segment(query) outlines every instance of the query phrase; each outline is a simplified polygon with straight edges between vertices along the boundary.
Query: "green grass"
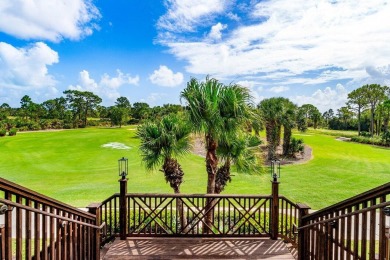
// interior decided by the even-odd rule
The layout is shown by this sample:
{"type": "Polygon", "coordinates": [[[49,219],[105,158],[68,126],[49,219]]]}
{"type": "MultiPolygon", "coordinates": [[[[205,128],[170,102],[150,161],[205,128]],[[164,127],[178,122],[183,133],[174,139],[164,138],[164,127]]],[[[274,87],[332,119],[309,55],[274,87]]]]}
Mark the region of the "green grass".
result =
{"type": "MultiPolygon", "coordinates": [[[[40,132],[18,133],[15,137],[0,137],[0,176],[36,191],[78,207],[83,207],[92,202],[100,202],[119,190],[117,167],[117,160],[123,156],[129,158],[128,192],[172,193],[172,189],[166,184],[161,171],[147,172],[141,163],[138,150],[139,140],[135,136],[134,126],[124,128],[91,128],[53,132],[40,132]],[[119,142],[131,147],[131,150],[120,150],[100,147],[108,142],[119,142]]],[[[296,133],[297,137],[302,138],[313,150],[314,159],[304,164],[282,166],[281,193],[293,201],[306,203],[316,210],[385,183],[390,179],[390,149],[354,143],[337,141],[335,137],[312,131],[301,135],[296,133]]],[[[204,158],[190,154],[179,160],[185,172],[185,181],[181,187],[182,193],[206,193],[206,178],[204,158]]],[[[270,194],[271,189],[269,173],[252,175],[234,173],[233,180],[223,193],[230,194],[270,194]]]]}

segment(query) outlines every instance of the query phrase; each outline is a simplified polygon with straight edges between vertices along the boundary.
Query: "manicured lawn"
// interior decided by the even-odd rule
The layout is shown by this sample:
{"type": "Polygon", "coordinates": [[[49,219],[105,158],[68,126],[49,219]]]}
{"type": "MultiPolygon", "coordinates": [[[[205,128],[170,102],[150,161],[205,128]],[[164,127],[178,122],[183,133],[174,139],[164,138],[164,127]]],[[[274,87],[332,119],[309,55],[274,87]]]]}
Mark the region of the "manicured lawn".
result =
{"type": "MultiPolygon", "coordinates": [[[[146,172],[141,162],[137,147],[139,142],[135,137],[134,127],[111,129],[91,128],[53,132],[18,133],[17,136],[0,138],[0,176],[39,192],[78,207],[83,207],[92,202],[98,202],[119,191],[117,167],[117,160],[123,156],[129,159],[128,192],[139,192],[172,193],[171,187],[165,183],[162,172],[146,172]],[[128,150],[123,150],[101,147],[110,142],[117,142],[132,147],[128,150]]],[[[282,166],[281,193],[296,202],[304,202],[316,209],[329,205],[390,181],[390,150],[380,147],[337,141],[335,137],[312,132],[301,135],[296,132],[296,137],[303,138],[313,149],[314,159],[305,164],[282,166]]],[[[183,193],[204,193],[206,189],[206,178],[204,158],[191,154],[179,160],[185,172],[185,180],[181,189],[183,193]]],[[[270,194],[270,179],[268,173],[252,175],[234,173],[233,181],[229,185],[224,193],[229,194],[270,194]]]]}

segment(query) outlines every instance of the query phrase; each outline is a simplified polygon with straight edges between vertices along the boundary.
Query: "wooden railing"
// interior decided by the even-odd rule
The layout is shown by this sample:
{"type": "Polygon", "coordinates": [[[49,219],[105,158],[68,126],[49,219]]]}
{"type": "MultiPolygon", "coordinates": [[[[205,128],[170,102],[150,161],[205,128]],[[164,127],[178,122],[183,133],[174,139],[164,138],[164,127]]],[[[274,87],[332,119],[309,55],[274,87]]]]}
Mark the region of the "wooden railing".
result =
{"type": "MultiPolygon", "coordinates": [[[[126,224],[127,236],[269,236],[270,206],[271,196],[215,195],[156,194],[126,194],[126,205],[127,210],[126,214],[127,222],[126,224]],[[204,218],[208,211],[206,209],[212,210],[213,221],[208,227],[209,233],[205,235],[206,222],[204,218]],[[207,203],[211,203],[211,207],[207,207],[207,203]]],[[[100,209],[100,219],[107,224],[106,233],[101,235],[103,240],[119,234],[120,228],[119,215],[119,194],[115,194],[101,204],[100,209]]]]}
{"type": "Polygon", "coordinates": [[[289,242],[294,246],[297,246],[297,229],[299,221],[299,216],[300,210],[299,206],[283,196],[279,196],[279,223],[278,236],[289,242]]]}
{"type": "Polygon", "coordinates": [[[0,178],[0,202],[3,214],[2,219],[5,225],[1,229],[1,248],[2,259],[98,259],[100,256],[100,231],[101,227],[97,225],[96,216],[35,192],[4,179],[0,178]]]}
{"type": "Polygon", "coordinates": [[[299,259],[382,259],[389,259],[388,250],[388,236],[386,236],[386,218],[384,210],[390,203],[390,183],[389,183],[316,212],[302,217],[299,229],[299,259]]]}

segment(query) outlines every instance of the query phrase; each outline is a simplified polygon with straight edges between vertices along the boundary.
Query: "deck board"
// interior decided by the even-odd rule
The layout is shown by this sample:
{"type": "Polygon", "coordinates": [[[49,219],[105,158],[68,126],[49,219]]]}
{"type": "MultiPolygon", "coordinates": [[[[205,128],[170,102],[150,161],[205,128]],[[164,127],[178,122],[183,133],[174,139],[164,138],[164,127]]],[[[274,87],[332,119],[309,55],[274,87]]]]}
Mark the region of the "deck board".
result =
{"type": "Polygon", "coordinates": [[[110,247],[103,259],[194,259],[294,259],[286,245],[282,240],[272,240],[268,238],[130,238],[126,240],[116,239],[110,247]]]}

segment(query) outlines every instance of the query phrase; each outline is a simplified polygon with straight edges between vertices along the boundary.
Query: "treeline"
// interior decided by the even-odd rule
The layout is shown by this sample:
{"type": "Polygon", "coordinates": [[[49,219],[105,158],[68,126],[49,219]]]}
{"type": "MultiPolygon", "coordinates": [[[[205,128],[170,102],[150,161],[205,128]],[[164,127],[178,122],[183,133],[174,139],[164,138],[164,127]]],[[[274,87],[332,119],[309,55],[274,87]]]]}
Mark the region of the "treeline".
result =
{"type": "MultiPolygon", "coordinates": [[[[113,106],[101,106],[102,99],[97,95],[89,91],[65,90],[62,97],[48,100],[40,104],[33,102],[29,96],[25,95],[20,102],[20,107],[14,109],[4,102],[0,107],[0,134],[5,130],[17,129],[21,131],[32,130],[81,128],[88,126],[120,126],[124,124],[136,124],[151,119],[159,119],[168,114],[183,112],[186,108],[180,105],[167,104],[162,106],[151,107],[146,103],[139,101],[131,105],[127,97],[119,97],[113,106]]],[[[295,105],[294,116],[294,127],[301,131],[305,131],[308,127],[319,128],[326,128],[334,130],[357,130],[360,136],[366,137],[383,136],[389,136],[390,106],[390,89],[386,86],[372,84],[363,86],[349,93],[347,104],[334,112],[332,108],[322,114],[313,104],[305,104],[299,107],[295,105]]],[[[263,121],[256,124],[264,124],[263,121]]]]}
{"type": "Polygon", "coordinates": [[[102,99],[97,95],[91,92],[74,90],[68,90],[63,92],[64,96],[57,98],[48,100],[40,104],[35,102],[27,95],[23,96],[20,102],[20,107],[16,108],[10,107],[7,103],[3,103],[0,107],[0,130],[10,131],[12,129],[17,129],[20,131],[35,130],[58,129],[83,128],[87,126],[121,126],[125,124],[134,124],[150,118],[160,118],[165,115],[178,112],[183,111],[183,107],[179,105],[167,104],[162,106],[150,107],[147,103],[137,102],[133,104],[125,97],[119,97],[113,106],[106,107],[101,105],[102,99]]]}

